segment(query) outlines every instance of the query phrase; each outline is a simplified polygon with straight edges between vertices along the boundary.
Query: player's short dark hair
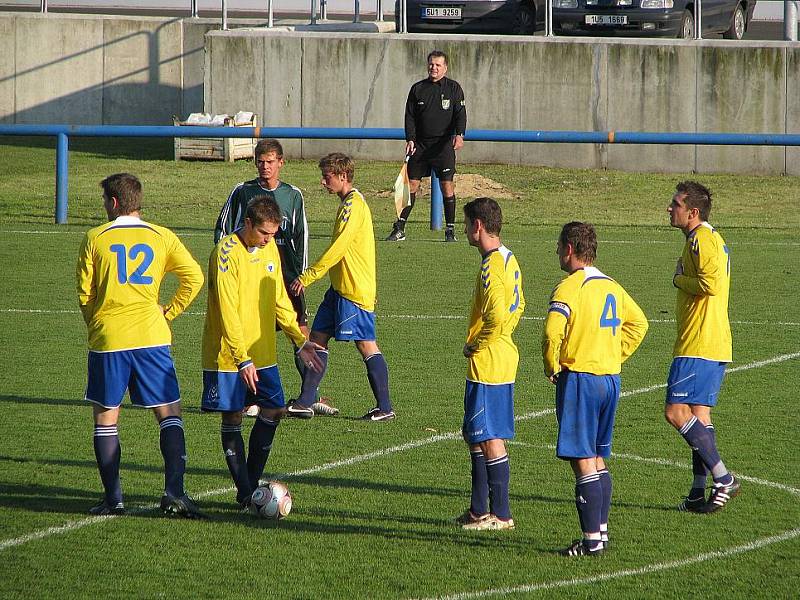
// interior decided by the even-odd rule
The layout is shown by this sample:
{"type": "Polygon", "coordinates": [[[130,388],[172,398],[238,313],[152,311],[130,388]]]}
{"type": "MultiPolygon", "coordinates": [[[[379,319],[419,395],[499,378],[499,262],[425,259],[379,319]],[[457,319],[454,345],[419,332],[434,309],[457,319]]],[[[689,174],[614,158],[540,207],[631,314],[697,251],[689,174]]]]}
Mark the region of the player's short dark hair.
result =
{"type": "Polygon", "coordinates": [[[499,205],[494,199],[487,197],[479,197],[465,204],[463,208],[464,214],[471,223],[474,223],[476,219],[480,219],[487,233],[499,235],[502,227],[502,211],[499,205]]]}
{"type": "Polygon", "coordinates": [[[354,178],[355,163],[352,158],[345,154],[336,152],[327,155],[320,159],[318,166],[323,173],[328,172],[337,175],[345,174],[347,182],[352,182],[354,178]]]}
{"type": "Polygon", "coordinates": [[[252,225],[259,225],[266,222],[274,224],[280,224],[282,220],[280,208],[273,197],[266,195],[259,195],[252,198],[248,203],[246,211],[246,218],[249,219],[252,225]]]}
{"type": "Polygon", "coordinates": [[[427,60],[428,64],[432,58],[443,58],[445,65],[448,65],[448,57],[446,53],[440,50],[432,50],[428,55],[427,60]]]}
{"type": "Polygon", "coordinates": [[[594,226],[590,223],[573,221],[563,226],[559,238],[562,248],[565,248],[568,244],[572,245],[576,257],[585,263],[592,264],[596,258],[597,250],[597,238],[594,226]]]}
{"type": "Polygon", "coordinates": [[[105,196],[110,199],[112,197],[117,199],[117,215],[127,215],[141,210],[142,200],[142,185],[139,179],[134,175],[127,173],[117,173],[107,177],[100,182],[100,185],[103,189],[105,196]]]}
{"type": "Polygon", "coordinates": [[[257,160],[259,156],[274,152],[279,160],[284,157],[282,145],[277,139],[268,138],[266,139],[260,139],[257,143],[254,150],[254,158],[257,160]]]}
{"type": "Polygon", "coordinates": [[[699,210],[700,217],[703,221],[707,221],[710,215],[712,204],[712,193],[708,188],[698,182],[687,180],[677,184],[676,188],[676,192],[682,195],[684,202],[688,208],[695,208],[699,210]]]}

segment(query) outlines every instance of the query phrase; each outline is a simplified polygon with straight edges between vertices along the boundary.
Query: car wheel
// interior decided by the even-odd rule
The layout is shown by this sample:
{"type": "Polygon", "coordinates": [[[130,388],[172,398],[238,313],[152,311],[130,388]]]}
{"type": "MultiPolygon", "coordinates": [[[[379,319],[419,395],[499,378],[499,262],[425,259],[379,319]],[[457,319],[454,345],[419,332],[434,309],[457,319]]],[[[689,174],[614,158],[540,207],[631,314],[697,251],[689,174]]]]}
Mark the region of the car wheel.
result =
{"type": "Polygon", "coordinates": [[[535,9],[528,4],[519,3],[516,12],[514,19],[514,28],[513,33],[519,35],[533,35],[535,30],[535,9]]]}
{"type": "Polygon", "coordinates": [[[682,39],[694,39],[695,33],[695,24],[694,17],[691,11],[685,10],[682,17],[680,27],[678,34],[678,37],[682,39]]]}
{"type": "Polygon", "coordinates": [[[740,40],[742,39],[746,29],[746,21],[743,8],[741,4],[738,4],[735,9],[731,21],[730,28],[723,33],[723,38],[728,39],[740,40]]]}

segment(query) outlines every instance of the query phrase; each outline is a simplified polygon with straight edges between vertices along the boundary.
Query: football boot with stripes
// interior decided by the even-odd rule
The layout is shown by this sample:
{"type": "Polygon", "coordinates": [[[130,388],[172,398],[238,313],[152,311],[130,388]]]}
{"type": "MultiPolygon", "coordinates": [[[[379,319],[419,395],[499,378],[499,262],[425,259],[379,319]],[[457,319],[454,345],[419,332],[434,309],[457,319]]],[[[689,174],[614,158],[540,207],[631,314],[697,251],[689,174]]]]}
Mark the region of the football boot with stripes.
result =
{"type": "Polygon", "coordinates": [[[492,515],[488,512],[481,515],[475,515],[471,510],[467,509],[466,511],[454,519],[454,522],[459,525],[464,525],[479,522],[489,518],[492,515]]]}
{"type": "Polygon", "coordinates": [[[103,498],[99,503],[91,507],[88,511],[90,515],[98,516],[113,515],[123,515],[127,512],[122,501],[118,502],[112,506],[103,498]]]}
{"type": "Polygon", "coordinates": [[[714,485],[704,510],[705,513],[713,513],[721,510],[733,498],[739,494],[741,483],[735,476],[732,476],[732,481],[726,485],[714,485]]]}
{"type": "Polygon", "coordinates": [[[208,518],[200,510],[196,503],[186,494],[179,497],[172,496],[171,494],[163,494],[161,501],[160,506],[165,515],[170,516],[175,516],[190,519],[199,519],[208,518]]]}
{"type": "Polygon", "coordinates": [[[595,547],[591,549],[586,540],[582,539],[578,539],[573,541],[571,545],[559,552],[560,555],[565,556],[601,556],[605,551],[605,545],[601,542],[595,547]]]}
{"type": "Polygon", "coordinates": [[[489,514],[489,516],[470,523],[466,523],[462,525],[462,529],[469,530],[510,530],[516,528],[513,519],[501,519],[494,515],[489,514]]]}
{"type": "Polygon", "coordinates": [[[698,498],[691,498],[687,496],[677,507],[678,511],[685,512],[702,513],[706,512],[706,504],[705,497],[702,496],[698,498]]]}

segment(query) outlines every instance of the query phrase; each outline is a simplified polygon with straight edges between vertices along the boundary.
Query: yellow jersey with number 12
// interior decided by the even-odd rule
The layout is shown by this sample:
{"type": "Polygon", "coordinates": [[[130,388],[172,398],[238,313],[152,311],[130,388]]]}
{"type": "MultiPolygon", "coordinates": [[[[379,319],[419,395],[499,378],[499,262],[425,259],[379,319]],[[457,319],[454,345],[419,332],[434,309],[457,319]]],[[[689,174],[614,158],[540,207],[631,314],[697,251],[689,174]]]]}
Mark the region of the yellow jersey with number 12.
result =
{"type": "Polygon", "coordinates": [[[202,288],[203,276],[201,268],[175,234],[166,228],[143,221],[139,217],[121,216],[113,221],[91,229],[86,235],[80,247],[76,276],[79,305],[88,329],[88,343],[90,351],[105,352],[171,345],[171,331],[168,323],[184,311],[202,288]],[[159,291],[162,280],[167,273],[174,273],[180,282],[175,294],[163,307],[159,304],[159,291]]]}

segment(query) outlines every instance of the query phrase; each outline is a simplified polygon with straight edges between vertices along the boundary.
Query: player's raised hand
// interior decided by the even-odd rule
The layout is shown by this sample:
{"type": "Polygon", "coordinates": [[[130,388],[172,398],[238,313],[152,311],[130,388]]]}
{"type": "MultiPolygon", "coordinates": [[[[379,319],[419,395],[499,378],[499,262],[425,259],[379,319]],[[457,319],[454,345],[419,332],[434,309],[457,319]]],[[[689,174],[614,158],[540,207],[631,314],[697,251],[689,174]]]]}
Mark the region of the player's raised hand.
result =
{"type": "Polygon", "coordinates": [[[239,375],[251,393],[256,394],[257,390],[258,375],[255,366],[251,363],[239,370],[239,375]]]}
{"type": "Polygon", "coordinates": [[[324,350],[324,348],[318,344],[309,340],[308,340],[298,349],[297,353],[305,365],[307,367],[316,372],[321,372],[323,368],[322,362],[317,354],[317,350],[324,350]]]}

